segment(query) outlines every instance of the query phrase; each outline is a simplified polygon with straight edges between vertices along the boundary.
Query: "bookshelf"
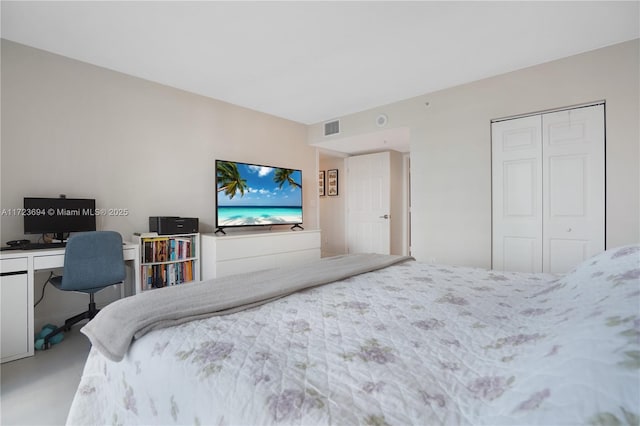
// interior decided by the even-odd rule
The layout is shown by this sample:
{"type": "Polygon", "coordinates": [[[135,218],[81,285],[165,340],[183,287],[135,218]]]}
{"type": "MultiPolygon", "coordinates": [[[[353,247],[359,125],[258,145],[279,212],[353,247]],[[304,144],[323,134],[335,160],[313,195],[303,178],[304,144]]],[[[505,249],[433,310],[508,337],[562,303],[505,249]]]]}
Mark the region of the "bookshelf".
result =
{"type": "Polygon", "coordinates": [[[136,289],[136,293],[167,286],[181,285],[187,283],[200,280],[200,233],[161,235],[154,233],[145,233],[139,235],[134,233],[133,240],[139,244],[140,250],[141,280],[136,289]]]}

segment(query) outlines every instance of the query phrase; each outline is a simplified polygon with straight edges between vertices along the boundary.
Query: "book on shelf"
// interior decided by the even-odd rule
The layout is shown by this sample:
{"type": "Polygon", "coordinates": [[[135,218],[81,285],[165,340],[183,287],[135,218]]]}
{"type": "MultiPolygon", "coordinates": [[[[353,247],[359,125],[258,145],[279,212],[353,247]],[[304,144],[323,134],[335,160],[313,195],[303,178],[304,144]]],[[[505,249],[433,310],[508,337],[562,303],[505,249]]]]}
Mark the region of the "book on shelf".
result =
{"type": "Polygon", "coordinates": [[[152,238],[146,238],[142,239],[143,253],[142,263],[151,263],[173,261],[177,261],[195,257],[195,245],[191,238],[154,237],[152,238]]]}
{"type": "Polygon", "coordinates": [[[142,276],[143,290],[147,290],[161,287],[178,285],[192,281],[194,278],[193,272],[194,260],[188,260],[183,262],[160,264],[146,265],[142,267],[142,276]]]}

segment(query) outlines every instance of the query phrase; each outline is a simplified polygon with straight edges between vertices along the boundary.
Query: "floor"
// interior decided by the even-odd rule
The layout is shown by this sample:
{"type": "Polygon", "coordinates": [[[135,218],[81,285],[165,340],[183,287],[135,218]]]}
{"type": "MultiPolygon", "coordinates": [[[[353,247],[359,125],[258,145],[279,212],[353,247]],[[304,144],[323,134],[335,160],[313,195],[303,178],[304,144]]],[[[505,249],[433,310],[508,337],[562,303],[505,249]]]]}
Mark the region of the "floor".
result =
{"type": "Polygon", "coordinates": [[[79,332],[80,326],[76,326],[66,334],[64,340],[47,351],[36,351],[36,356],[5,363],[0,366],[0,424],[4,426],[11,425],[64,425],[72,401],[81,376],[86,359],[90,349],[90,344],[87,338],[79,332]]]}

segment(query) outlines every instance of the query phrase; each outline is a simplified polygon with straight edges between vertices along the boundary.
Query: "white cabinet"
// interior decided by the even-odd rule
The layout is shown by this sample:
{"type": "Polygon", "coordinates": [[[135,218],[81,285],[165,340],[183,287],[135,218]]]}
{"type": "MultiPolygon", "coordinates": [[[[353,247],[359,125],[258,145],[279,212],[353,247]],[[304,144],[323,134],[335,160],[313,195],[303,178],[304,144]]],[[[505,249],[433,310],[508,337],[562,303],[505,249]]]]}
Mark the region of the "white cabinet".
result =
{"type": "Polygon", "coordinates": [[[32,312],[33,296],[30,288],[27,271],[28,267],[28,257],[17,257],[16,258],[4,259],[0,260],[0,287],[1,361],[5,362],[33,355],[33,346],[31,340],[33,336],[32,312]]]}
{"type": "Polygon", "coordinates": [[[272,232],[249,234],[218,236],[214,234],[202,234],[202,276],[203,280],[245,272],[255,271],[307,262],[320,259],[320,252],[321,242],[319,230],[272,232]]]}

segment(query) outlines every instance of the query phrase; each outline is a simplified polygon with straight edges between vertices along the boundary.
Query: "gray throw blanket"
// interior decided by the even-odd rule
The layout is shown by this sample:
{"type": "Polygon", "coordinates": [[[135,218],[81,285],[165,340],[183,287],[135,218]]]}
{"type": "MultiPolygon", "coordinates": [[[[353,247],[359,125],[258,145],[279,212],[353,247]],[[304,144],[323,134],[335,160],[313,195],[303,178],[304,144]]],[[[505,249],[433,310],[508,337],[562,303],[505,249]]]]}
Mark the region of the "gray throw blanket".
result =
{"type": "Polygon", "coordinates": [[[405,256],[395,256],[372,254],[359,254],[333,257],[302,265],[236,275],[184,285],[161,288],[146,292],[122,299],[110,304],[101,310],[96,317],[84,326],[81,331],[106,358],[118,362],[123,359],[132,341],[141,337],[150,331],[216,315],[225,315],[257,306],[307,288],[317,286],[386,267],[413,258],[405,256]]]}

